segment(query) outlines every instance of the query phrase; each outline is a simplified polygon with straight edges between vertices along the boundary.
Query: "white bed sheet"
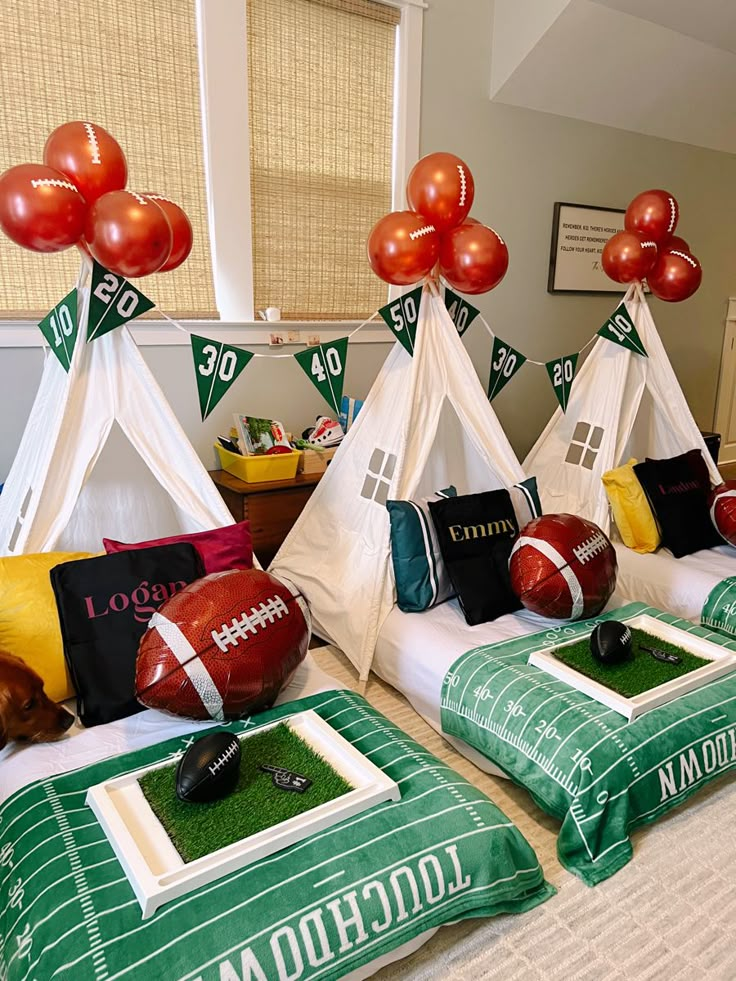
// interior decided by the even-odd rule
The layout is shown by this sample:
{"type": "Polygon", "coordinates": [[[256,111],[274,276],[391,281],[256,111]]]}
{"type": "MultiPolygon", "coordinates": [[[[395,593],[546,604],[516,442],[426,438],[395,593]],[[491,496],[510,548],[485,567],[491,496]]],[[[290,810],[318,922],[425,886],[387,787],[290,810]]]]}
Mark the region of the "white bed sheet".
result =
{"type": "Polygon", "coordinates": [[[703,605],[710,591],[723,579],[736,575],[736,549],[726,545],[717,548],[700,551],[677,560],[668,550],[660,549],[657,553],[639,554],[617,542],[616,548],[619,565],[617,585],[617,594],[626,601],[636,600],[694,622],[698,622],[703,605]]]}

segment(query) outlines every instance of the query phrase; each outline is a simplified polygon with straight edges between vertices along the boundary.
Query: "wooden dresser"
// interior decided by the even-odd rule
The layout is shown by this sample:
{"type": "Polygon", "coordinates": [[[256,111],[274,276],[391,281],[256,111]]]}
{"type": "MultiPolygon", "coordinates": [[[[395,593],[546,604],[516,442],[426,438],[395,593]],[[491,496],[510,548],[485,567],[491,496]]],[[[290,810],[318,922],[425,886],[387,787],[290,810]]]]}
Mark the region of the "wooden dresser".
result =
{"type": "Polygon", "coordinates": [[[236,521],[249,520],[254,551],[264,568],[268,566],[286,537],[323,474],[321,473],[299,474],[293,479],[255,483],[247,483],[226,471],[217,470],[209,472],[230,512],[236,521]]]}

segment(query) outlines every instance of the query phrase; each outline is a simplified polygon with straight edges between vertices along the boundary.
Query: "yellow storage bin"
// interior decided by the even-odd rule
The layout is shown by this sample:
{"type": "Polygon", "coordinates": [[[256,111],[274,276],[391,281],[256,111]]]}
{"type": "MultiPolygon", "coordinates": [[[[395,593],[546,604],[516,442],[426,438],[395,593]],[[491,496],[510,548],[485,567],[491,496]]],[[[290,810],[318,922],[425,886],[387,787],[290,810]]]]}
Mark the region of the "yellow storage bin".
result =
{"type": "Polygon", "coordinates": [[[298,450],[287,453],[246,456],[230,452],[219,444],[214,444],[220,459],[221,468],[234,475],[246,482],[252,483],[292,479],[296,476],[299,459],[301,455],[298,450]]]}

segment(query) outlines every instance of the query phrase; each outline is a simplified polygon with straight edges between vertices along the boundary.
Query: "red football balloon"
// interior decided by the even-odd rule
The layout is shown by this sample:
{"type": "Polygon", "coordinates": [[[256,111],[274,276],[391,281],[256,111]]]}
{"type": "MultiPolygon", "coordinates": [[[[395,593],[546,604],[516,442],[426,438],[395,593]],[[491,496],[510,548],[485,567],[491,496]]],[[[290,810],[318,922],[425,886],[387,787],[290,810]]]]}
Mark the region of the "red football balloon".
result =
{"type": "Polygon", "coordinates": [[[702,269],[698,260],[689,253],[676,250],[666,252],[660,256],[654,266],[647,275],[647,282],[653,294],[660,299],[670,302],[679,302],[688,298],[696,292],[702,282],[702,269]]]}
{"type": "Polygon", "coordinates": [[[170,597],[154,614],[140,643],[136,664],[136,697],[145,706],[196,719],[237,719],[271,706],[307,653],[311,624],[306,600],[284,582],[264,571],[252,569],[211,573],[170,597]]]}
{"type": "Polygon", "coordinates": [[[621,231],[612,236],[604,246],[601,259],[603,269],[610,278],[619,283],[628,283],[645,278],[657,259],[657,246],[652,239],[644,239],[637,232],[621,231]]]}
{"type": "Polygon", "coordinates": [[[617,560],[615,550],[607,537],[596,524],[580,517],[564,513],[547,515],[535,519],[525,526],[513,547],[509,564],[511,587],[526,608],[542,616],[555,619],[575,620],[600,613],[614,592],[617,575],[617,560]]]}
{"type": "Polygon", "coordinates": [[[90,209],[85,226],[85,240],[93,257],[109,270],[125,277],[139,277],[155,272],[168,260],[172,247],[172,232],[168,219],[157,203],[135,192],[121,190],[110,192],[99,198],[90,209]]]}
{"type": "Polygon", "coordinates": [[[35,252],[50,253],[61,251],[75,244],[82,235],[87,208],[84,199],[75,186],[64,175],[49,167],[38,164],[23,164],[11,168],[0,175],[0,228],[15,243],[35,252]]]}
{"type": "Polygon", "coordinates": [[[421,158],[414,166],[408,177],[406,193],[410,209],[421,214],[441,232],[460,224],[469,213],[474,197],[474,180],[468,167],[460,158],[451,153],[437,152],[421,158]]]}
{"type": "Polygon", "coordinates": [[[466,294],[480,294],[490,290],[500,283],[508,268],[509,258],[507,246],[501,237],[491,228],[471,219],[443,234],[441,240],[439,257],[442,274],[451,286],[466,294]]]}
{"type": "Polygon", "coordinates": [[[717,531],[728,544],[736,545],[736,481],[728,481],[719,485],[712,490],[709,499],[709,506],[711,519],[717,531]]]}
{"type": "Polygon", "coordinates": [[[388,214],[378,221],[370,233],[367,244],[368,259],[373,270],[384,281],[396,285],[410,285],[416,283],[430,272],[437,261],[439,250],[439,237],[434,226],[421,216],[410,211],[402,211],[388,214]]]}
{"type": "Polygon", "coordinates": [[[162,209],[170,224],[172,233],[172,245],[171,252],[167,260],[156,272],[160,273],[171,271],[181,265],[190,254],[193,243],[193,233],[191,224],[186,214],[182,208],[162,195],[146,193],[144,196],[154,201],[162,209]]]}
{"type": "Polygon", "coordinates": [[[658,244],[674,233],[679,217],[679,207],[675,197],[665,190],[653,189],[641,193],[633,199],[626,210],[624,224],[627,231],[640,233],[645,239],[650,239],[658,244]]]}
{"type": "Polygon", "coordinates": [[[658,246],[659,253],[674,251],[690,252],[690,247],[687,241],[681,237],[676,235],[673,235],[668,237],[665,241],[658,246]]]}
{"type": "Polygon", "coordinates": [[[43,158],[45,163],[66,175],[77,187],[90,205],[105,193],[124,188],[127,180],[127,163],[121,147],[111,135],[101,127],[89,122],[75,121],[61,125],[50,134],[44,147],[43,158]]]}

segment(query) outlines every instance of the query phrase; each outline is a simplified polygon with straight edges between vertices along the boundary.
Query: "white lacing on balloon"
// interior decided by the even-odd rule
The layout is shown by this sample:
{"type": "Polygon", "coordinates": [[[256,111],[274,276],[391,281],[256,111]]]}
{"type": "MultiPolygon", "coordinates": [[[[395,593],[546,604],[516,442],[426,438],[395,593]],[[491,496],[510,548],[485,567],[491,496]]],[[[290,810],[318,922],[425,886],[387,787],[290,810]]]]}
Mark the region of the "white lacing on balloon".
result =
{"type": "Polygon", "coordinates": [[[467,180],[464,168],[461,164],[457,164],[457,168],[460,178],[460,193],[459,206],[464,206],[467,192],[467,180]]]}
{"type": "Polygon", "coordinates": [[[670,220],[668,226],[668,233],[673,233],[677,220],[677,209],[675,200],[672,196],[668,196],[668,201],[670,209],[670,220]]]}
{"type": "Polygon", "coordinates": [[[608,541],[601,531],[597,531],[580,545],[573,548],[573,553],[582,565],[583,565],[598,554],[606,549],[608,545],[608,541]]]}
{"type": "Polygon", "coordinates": [[[694,268],[698,267],[695,259],[687,253],[677,250],[672,250],[669,254],[678,256],[682,258],[687,262],[694,268]]]}
{"type": "Polygon", "coordinates": [[[275,596],[255,607],[251,607],[250,612],[245,612],[239,617],[233,618],[230,624],[222,624],[220,631],[211,631],[212,639],[223,652],[227,652],[229,646],[237,646],[240,640],[248,640],[248,634],[253,635],[284,616],[289,614],[289,609],[281,596],[275,596]]]}
{"type": "Polygon", "coordinates": [[[236,739],[235,739],[226,750],[211,763],[208,767],[209,772],[213,777],[217,775],[218,771],[230,761],[237,753],[239,748],[239,744],[236,739]]]}
{"type": "Polygon", "coordinates": [[[428,234],[434,233],[436,231],[435,226],[430,224],[423,227],[415,231],[410,233],[409,238],[413,241],[419,238],[428,234]]]}
{"type": "Polygon", "coordinates": [[[151,200],[158,201],[160,200],[165,201],[168,203],[174,203],[170,199],[163,195],[159,194],[147,194],[146,197],[151,200]]]}
{"type": "Polygon", "coordinates": [[[34,189],[40,187],[49,186],[60,187],[79,193],[78,189],[71,182],[59,179],[51,178],[46,178],[42,179],[31,179],[31,185],[34,189]]]}
{"type": "Polygon", "coordinates": [[[641,248],[657,248],[657,243],[652,240],[646,240],[641,242],[641,248]]]}
{"type": "Polygon", "coordinates": [[[91,164],[101,164],[100,149],[96,133],[94,127],[91,123],[85,122],[83,125],[87,135],[88,141],[92,150],[91,164]]]}
{"type": "Polygon", "coordinates": [[[146,205],[149,203],[144,196],[136,192],[132,191],[127,192],[132,195],[138,202],[138,203],[142,205],[146,205]]]}

